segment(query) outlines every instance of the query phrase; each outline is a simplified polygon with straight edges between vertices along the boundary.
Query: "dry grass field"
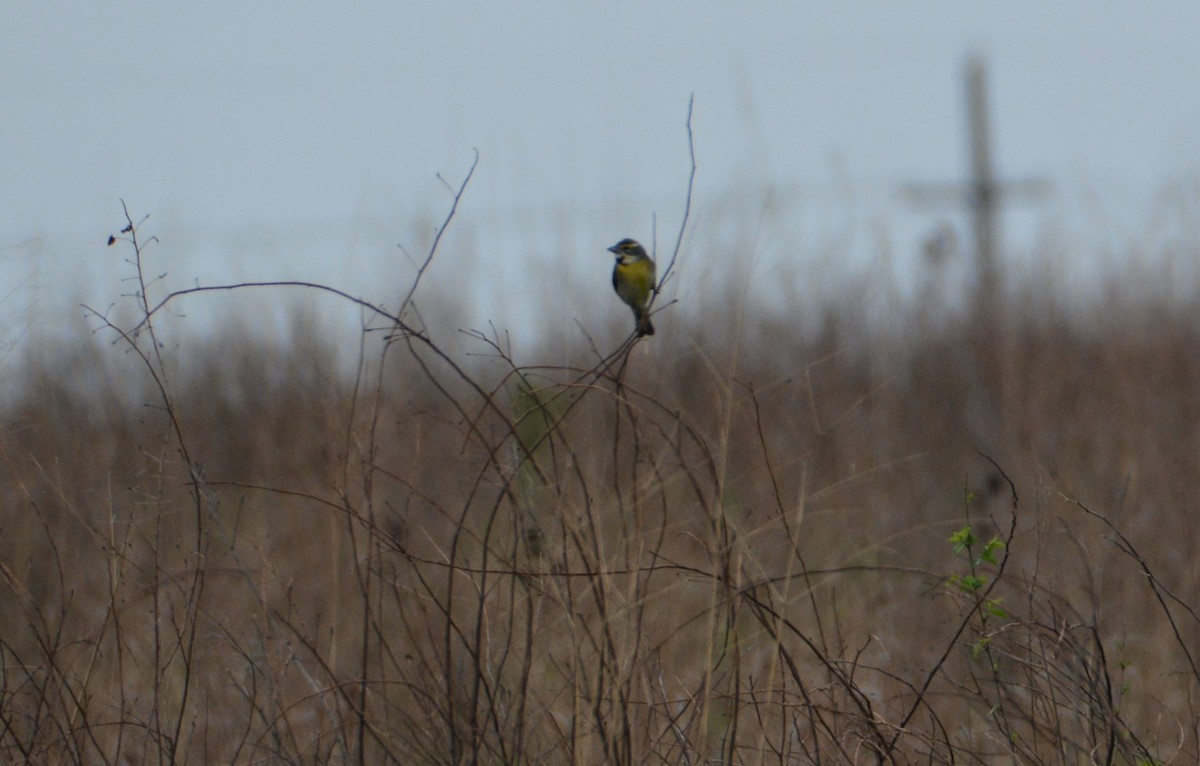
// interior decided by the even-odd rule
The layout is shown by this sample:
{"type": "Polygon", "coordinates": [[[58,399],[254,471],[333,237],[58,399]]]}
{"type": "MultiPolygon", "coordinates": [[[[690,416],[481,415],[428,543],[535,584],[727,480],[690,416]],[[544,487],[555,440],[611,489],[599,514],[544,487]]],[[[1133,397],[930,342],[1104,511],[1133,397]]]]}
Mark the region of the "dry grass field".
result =
{"type": "Polygon", "coordinates": [[[831,312],[819,332],[798,333],[790,316],[763,307],[736,322],[672,323],[670,306],[654,339],[526,355],[552,363],[515,364],[502,337],[469,337],[469,354],[441,347],[408,313],[373,315],[361,338],[328,337],[304,324],[286,348],[226,333],[203,346],[177,346],[159,329],[152,299],[126,322],[92,317],[95,336],[24,362],[3,410],[0,559],[0,760],[16,763],[787,764],[1180,764],[1200,762],[1200,354],[1200,311],[1116,298],[1066,318],[1033,286],[1008,297],[1000,323],[903,317],[904,348],[831,312]],[[357,346],[358,369],[334,361],[357,346]]]}

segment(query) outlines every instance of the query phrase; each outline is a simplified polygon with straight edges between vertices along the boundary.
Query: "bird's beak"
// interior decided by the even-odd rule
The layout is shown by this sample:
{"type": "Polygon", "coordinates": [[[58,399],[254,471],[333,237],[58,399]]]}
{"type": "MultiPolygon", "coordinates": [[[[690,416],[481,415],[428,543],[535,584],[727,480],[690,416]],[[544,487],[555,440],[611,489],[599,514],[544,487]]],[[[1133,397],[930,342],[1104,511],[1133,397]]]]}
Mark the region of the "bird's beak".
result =
{"type": "Polygon", "coordinates": [[[614,245],[608,248],[607,250],[615,254],[619,254],[619,243],[618,245],[614,245]]]}

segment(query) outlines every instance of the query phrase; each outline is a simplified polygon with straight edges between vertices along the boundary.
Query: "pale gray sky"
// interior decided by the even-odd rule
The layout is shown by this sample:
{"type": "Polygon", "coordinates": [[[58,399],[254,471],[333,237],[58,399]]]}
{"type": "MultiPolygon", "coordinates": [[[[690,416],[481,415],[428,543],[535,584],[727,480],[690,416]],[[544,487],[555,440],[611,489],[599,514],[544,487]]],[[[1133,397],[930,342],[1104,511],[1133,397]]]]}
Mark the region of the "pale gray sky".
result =
{"type": "MultiPolygon", "coordinates": [[[[906,181],[959,179],[965,170],[961,64],[971,51],[988,60],[997,170],[1004,176],[1048,176],[1060,190],[1056,199],[1012,224],[1012,248],[1032,250],[1047,222],[1107,241],[1138,236],[1171,184],[1200,184],[1200,7],[1196,0],[965,3],[958,0],[842,3],[612,2],[310,4],[271,2],[6,3],[0,6],[0,280],[0,315],[44,323],[56,300],[117,298],[121,273],[103,239],[119,225],[119,198],[151,218],[170,286],[269,278],[311,278],[340,284],[386,303],[397,292],[380,289],[378,265],[402,243],[417,249],[450,200],[435,175],[458,182],[478,148],[482,160],[461,212],[462,241],[483,259],[470,267],[469,321],[525,322],[533,309],[488,293],[520,259],[544,259],[581,284],[607,279],[606,246],[625,235],[649,238],[651,213],[658,212],[660,243],[674,235],[687,171],[684,120],[689,93],[696,95],[697,228],[746,225],[762,238],[740,255],[760,270],[854,227],[870,230],[853,249],[860,256],[883,240],[903,258],[932,219],[899,203],[892,192],[906,181]],[[731,196],[748,202],[751,220],[725,221],[731,196]]],[[[601,310],[605,322],[623,309],[604,293],[578,301],[559,295],[568,317],[601,310]]]]}

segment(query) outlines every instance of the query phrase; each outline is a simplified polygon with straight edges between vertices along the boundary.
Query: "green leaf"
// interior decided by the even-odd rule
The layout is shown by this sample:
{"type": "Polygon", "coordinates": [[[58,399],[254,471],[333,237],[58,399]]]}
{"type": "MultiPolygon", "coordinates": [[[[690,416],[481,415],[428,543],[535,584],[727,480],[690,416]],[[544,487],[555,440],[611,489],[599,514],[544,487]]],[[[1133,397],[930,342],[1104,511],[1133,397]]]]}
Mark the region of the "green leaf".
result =
{"type": "Polygon", "coordinates": [[[983,611],[988,615],[1003,619],[1009,616],[1007,612],[1000,605],[1001,599],[988,599],[983,605],[983,611]]]}
{"type": "Polygon", "coordinates": [[[974,593],[979,591],[987,582],[987,577],[976,575],[952,575],[947,579],[951,585],[964,592],[969,593],[974,593]]]}
{"type": "Polygon", "coordinates": [[[980,556],[980,561],[985,561],[993,564],[997,564],[996,551],[1005,547],[1005,543],[997,537],[994,537],[986,543],[980,556]]]}
{"type": "Polygon", "coordinates": [[[953,553],[958,554],[971,547],[977,542],[977,538],[972,531],[969,525],[959,530],[950,535],[949,541],[953,544],[953,553]]]}

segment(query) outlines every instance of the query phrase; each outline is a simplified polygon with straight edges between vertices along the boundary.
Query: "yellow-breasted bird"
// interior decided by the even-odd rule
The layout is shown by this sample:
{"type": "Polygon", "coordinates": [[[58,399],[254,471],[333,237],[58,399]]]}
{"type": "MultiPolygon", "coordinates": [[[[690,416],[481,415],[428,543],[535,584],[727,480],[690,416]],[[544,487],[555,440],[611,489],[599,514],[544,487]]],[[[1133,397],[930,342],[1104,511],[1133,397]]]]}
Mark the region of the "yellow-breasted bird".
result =
{"type": "Polygon", "coordinates": [[[635,316],[637,337],[653,335],[655,331],[649,316],[649,305],[655,289],[656,281],[656,265],[640,243],[627,237],[608,249],[616,255],[612,280],[614,289],[622,300],[631,307],[635,316]]]}

